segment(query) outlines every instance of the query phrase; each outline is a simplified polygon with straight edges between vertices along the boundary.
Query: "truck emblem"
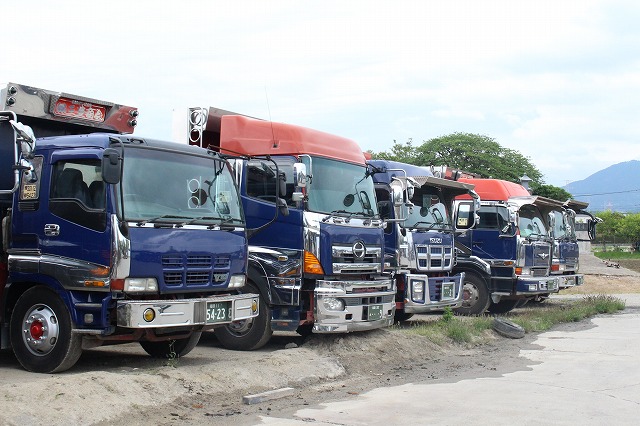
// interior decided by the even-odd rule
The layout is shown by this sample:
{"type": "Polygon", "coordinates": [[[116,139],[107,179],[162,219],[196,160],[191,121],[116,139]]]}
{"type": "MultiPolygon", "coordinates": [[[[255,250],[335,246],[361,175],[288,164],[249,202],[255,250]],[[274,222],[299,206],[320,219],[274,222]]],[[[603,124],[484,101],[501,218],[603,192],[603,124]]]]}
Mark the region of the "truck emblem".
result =
{"type": "Polygon", "coordinates": [[[356,259],[362,259],[365,257],[366,253],[366,248],[363,242],[359,241],[354,244],[352,248],[353,254],[356,259]]]}
{"type": "Polygon", "coordinates": [[[540,253],[537,255],[543,259],[546,259],[549,255],[548,253],[540,253]]]}
{"type": "Polygon", "coordinates": [[[436,243],[441,244],[443,240],[442,239],[442,238],[441,238],[434,237],[430,238],[430,243],[436,243]]]}

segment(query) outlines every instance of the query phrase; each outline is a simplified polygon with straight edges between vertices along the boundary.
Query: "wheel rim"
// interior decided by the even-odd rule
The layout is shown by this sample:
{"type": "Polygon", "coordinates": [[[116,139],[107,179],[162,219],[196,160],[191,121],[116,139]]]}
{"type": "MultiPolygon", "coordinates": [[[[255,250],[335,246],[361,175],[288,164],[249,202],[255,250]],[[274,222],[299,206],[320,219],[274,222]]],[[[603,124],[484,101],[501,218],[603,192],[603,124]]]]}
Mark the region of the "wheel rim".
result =
{"type": "Polygon", "coordinates": [[[465,281],[463,288],[463,302],[462,306],[467,307],[472,307],[476,303],[479,298],[479,292],[478,287],[473,284],[465,281]]]}
{"type": "Polygon", "coordinates": [[[25,316],[23,321],[22,334],[23,342],[32,354],[42,356],[46,355],[53,350],[58,340],[59,332],[58,320],[54,311],[49,307],[43,304],[39,304],[32,307],[25,316]]]}
{"type": "Polygon", "coordinates": [[[233,334],[238,336],[242,336],[249,332],[251,328],[253,323],[253,319],[248,319],[244,320],[234,321],[227,325],[228,330],[233,334]]]}

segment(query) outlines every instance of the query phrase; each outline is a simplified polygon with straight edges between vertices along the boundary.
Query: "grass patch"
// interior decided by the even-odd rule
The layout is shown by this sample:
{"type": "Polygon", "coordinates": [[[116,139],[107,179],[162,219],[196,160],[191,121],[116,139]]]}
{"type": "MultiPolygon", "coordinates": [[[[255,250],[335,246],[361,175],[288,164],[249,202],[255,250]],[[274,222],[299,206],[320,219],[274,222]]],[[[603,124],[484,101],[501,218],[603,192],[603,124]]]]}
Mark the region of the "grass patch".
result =
{"type": "MultiPolygon", "coordinates": [[[[523,327],[526,332],[539,332],[548,330],[557,324],[575,322],[600,314],[616,312],[625,309],[625,301],[610,295],[590,295],[576,301],[563,301],[561,305],[547,302],[546,306],[533,309],[522,308],[511,312],[505,316],[515,323],[523,327]]],[[[450,343],[461,344],[475,344],[482,343],[486,338],[487,331],[493,328],[493,317],[489,316],[468,317],[450,316],[446,311],[438,321],[420,322],[405,330],[426,337],[438,346],[450,343]]]]}
{"type": "Polygon", "coordinates": [[[605,260],[612,260],[629,259],[640,260],[640,252],[633,252],[618,250],[613,250],[609,251],[597,251],[592,253],[600,259],[605,260]]]}

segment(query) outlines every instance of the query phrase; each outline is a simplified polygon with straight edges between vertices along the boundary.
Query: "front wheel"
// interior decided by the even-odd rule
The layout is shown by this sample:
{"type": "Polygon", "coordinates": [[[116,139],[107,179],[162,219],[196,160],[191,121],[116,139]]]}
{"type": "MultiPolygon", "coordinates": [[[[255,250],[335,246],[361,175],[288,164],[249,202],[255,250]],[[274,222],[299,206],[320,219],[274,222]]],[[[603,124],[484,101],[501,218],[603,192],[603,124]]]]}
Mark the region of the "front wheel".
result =
{"type": "Polygon", "coordinates": [[[260,294],[259,299],[259,311],[258,316],[250,319],[236,321],[221,327],[215,329],[215,335],[220,342],[226,349],[246,351],[258,349],[264,346],[270,339],[272,334],[271,321],[271,311],[268,306],[263,297],[254,285],[250,285],[246,290],[247,293],[251,293],[260,294]]]}
{"type": "Polygon", "coordinates": [[[161,358],[165,359],[179,358],[185,356],[196,347],[200,339],[202,332],[193,332],[189,337],[180,339],[175,339],[163,341],[141,341],[139,342],[142,348],[151,356],[155,358],[161,358]]]}
{"type": "Polygon", "coordinates": [[[461,307],[455,309],[455,312],[462,315],[479,315],[484,313],[491,302],[489,291],[484,279],[473,273],[466,272],[463,287],[463,302],[461,307]]]}
{"type": "Polygon", "coordinates": [[[26,291],[18,300],[13,310],[10,322],[10,334],[11,344],[16,357],[22,366],[28,371],[40,373],[55,373],[69,369],[76,363],[82,353],[81,336],[72,332],[73,326],[70,314],[62,299],[53,291],[45,287],[37,286],[26,291]]]}
{"type": "Polygon", "coordinates": [[[397,322],[403,322],[408,320],[412,317],[415,315],[412,313],[406,313],[403,308],[402,310],[396,309],[394,316],[394,321],[397,322]]]}

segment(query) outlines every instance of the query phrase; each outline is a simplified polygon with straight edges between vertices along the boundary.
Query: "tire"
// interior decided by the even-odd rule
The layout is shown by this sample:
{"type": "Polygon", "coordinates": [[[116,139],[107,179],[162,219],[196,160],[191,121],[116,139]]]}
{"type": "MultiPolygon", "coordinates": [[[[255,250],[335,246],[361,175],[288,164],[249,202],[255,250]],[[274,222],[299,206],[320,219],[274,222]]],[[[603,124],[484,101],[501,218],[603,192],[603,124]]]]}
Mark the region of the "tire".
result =
{"type": "Polygon", "coordinates": [[[403,310],[400,310],[396,309],[394,319],[395,322],[401,322],[406,321],[409,319],[415,315],[412,313],[407,313],[403,310]]]}
{"type": "Polygon", "coordinates": [[[261,293],[257,289],[254,285],[250,285],[245,288],[245,293],[253,293],[260,294],[259,301],[259,313],[257,317],[251,319],[238,321],[232,323],[215,329],[214,332],[217,338],[226,349],[248,351],[258,349],[264,346],[270,339],[272,335],[271,320],[271,312],[261,293]]]}
{"type": "Polygon", "coordinates": [[[54,291],[42,286],[36,286],[26,291],[18,300],[14,307],[10,321],[10,338],[14,353],[21,365],[28,371],[40,373],[57,373],[71,368],[78,360],[82,352],[82,337],[72,332],[73,326],[70,313],[62,300],[54,291]]]}
{"type": "Polygon", "coordinates": [[[457,314],[464,315],[481,315],[486,311],[491,301],[488,289],[484,279],[473,273],[466,272],[463,287],[463,302],[462,306],[454,310],[457,314]]]}
{"type": "Polygon", "coordinates": [[[179,358],[185,356],[196,347],[200,339],[202,332],[193,332],[188,338],[176,339],[161,341],[141,341],[139,342],[141,346],[151,357],[164,359],[179,358]]]}
{"type": "Polygon", "coordinates": [[[303,337],[307,337],[311,335],[313,331],[313,324],[304,324],[299,326],[296,330],[296,333],[303,337]]]}
{"type": "Polygon", "coordinates": [[[514,309],[520,302],[520,300],[503,300],[497,303],[491,302],[488,308],[488,312],[492,314],[503,314],[509,312],[514,309]]]}
{"type": "Polygon", "coordinates": [[[519,325],[507,320],[500,318],[494,318],[493,329],[499,334],[505,337],[516,339],[523,338],[525,334],[525,330],[519,325]]]}

